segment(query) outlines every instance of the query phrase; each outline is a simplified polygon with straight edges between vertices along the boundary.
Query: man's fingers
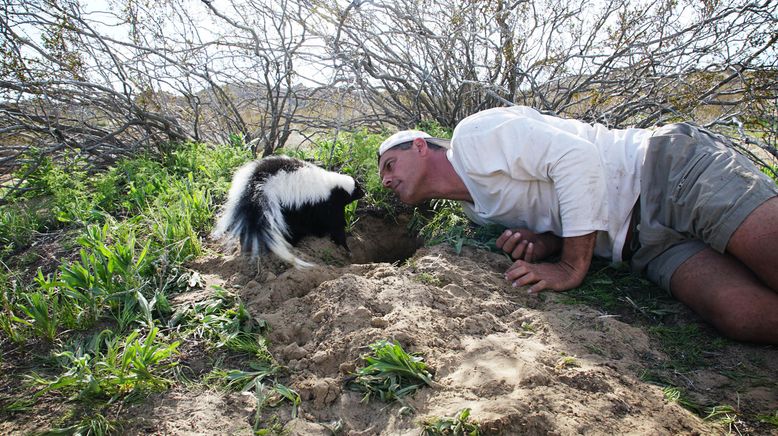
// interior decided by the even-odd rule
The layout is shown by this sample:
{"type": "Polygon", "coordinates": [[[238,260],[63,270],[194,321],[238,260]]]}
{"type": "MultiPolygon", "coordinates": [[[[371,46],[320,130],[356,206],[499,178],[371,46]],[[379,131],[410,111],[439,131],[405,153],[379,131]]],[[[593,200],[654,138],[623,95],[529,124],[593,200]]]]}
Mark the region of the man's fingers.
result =
{"type": "Polygon", "coordinates": [[[506,229],[497,239],[495,244],[499,249],[503,249],[504,245],[508,240],[513,233],[511,230],[506,229]]]}
{"type": "Polygon", "coordinates": [[[520,242],[519,242],[517,246],[512,250],[511,255],[513,259],[522,259],[527,260],[525,256],[525,252],[528,245],[528,241],[524,240],[520,242]]]}
{"type": "Polygon", "coordinates": [[[509,267],[505,274],[505,278],[509,280],[513,280],[520,275],[524,274],[528,271],[527,267],[528,263],[522,260],[517,260],[509,267]]]}
{"type": "Polygon", "coordinates": [[[527,247],[526,252],[524,258],[525,261],[532,263],[535,261],[535,244],[530,242],[527,247]]]}
{"type": "Polygon", "coordinates": [[[548,288],[547,284],[545,280],[540,280],[532,286],[530,288],[528,291],[528,294],[536,294],[548,288]]]}
{"type": "Polygon", "coordinates": [[[520,232],[516,232],[509,230],[505,230],[496,241],[495,245],[504,252],[510,255],[514,259],[519,259],[523,257],[527,242],[522,239],[522,235],[520,232]]]}

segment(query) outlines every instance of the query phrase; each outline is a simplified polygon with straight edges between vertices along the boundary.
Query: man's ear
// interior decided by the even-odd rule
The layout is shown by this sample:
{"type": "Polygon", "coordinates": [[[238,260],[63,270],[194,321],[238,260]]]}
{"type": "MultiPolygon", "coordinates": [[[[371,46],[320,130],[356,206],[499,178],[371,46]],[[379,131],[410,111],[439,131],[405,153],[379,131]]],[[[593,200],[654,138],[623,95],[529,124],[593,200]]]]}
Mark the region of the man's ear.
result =
{"type": "Polygon", "coordinates": [[[428,146],[426,142],[423,138],[415,138],[413,142],[413,147],[422,155],[426,155],[426,154],[428,150],[428,146]]]}

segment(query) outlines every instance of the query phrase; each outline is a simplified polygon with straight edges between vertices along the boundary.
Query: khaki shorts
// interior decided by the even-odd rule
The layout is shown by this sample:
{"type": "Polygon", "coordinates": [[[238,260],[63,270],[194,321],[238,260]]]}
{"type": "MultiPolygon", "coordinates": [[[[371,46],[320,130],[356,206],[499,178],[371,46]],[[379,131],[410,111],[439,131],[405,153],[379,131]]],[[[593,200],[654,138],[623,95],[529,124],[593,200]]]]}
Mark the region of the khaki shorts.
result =
{"type": "Polygon", "coordinates": [[[723,254],[732,234],[752,211],[764,202],[778,194],[778,186],[768,177],[759,171],[751,161],[728,146],[725,138],[688,124],[683,123],[665,126],[657,130],[649,140],[646,158],[641,175],[640,222],[637,230],[640,245],[631,260],[633,270],[647,275],[649,279],[669,291],[672,275],[682,263],[707,246],[723,254]]]}

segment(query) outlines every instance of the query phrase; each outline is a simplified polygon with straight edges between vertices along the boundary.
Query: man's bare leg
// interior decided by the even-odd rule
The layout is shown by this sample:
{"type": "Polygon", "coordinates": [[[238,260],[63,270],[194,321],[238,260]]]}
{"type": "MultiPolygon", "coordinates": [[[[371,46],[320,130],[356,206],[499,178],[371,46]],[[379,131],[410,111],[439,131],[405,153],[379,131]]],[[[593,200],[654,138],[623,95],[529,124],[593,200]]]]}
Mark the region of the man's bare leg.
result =
{"type": "MultiPolygon", "coordinates": [[[[712,324],[723,334],[736,340],[778,344],[778,293],[766,286],[753,272],[737,259],[729,255],[719,253],[710,248],[706,248],[690,258],[677,269],[671,279],[671,291],[676,298],[686,304],[707,321],[712,324]]],[[[768,245],[762,247],[762,253],[769,251],[777,252],[776,245],[768,245]]]]}

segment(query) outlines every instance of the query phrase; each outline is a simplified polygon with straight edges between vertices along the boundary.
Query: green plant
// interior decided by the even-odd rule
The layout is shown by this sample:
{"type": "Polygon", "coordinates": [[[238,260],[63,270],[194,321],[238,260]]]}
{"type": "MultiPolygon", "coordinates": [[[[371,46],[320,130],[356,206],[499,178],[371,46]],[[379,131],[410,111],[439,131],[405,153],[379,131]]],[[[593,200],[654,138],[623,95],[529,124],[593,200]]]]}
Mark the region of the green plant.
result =
{"type": "Polygon", "coordinates": [[[184,334],[207,340],[212,348],[226,348],[233,351],[249,354],[264,361],[270,361],[270,355],[267,346],[266,340],[261,334],[267,327],[266,323],[251,316],[244,305],[238,298],[219,287],[215,287],[215,294],[213,298],[182,307],[173,315],[168,323],[170,327],[180,326],[183,330],[184,334]]]}
{"type": "Polygon", "coordinates": [[[49,430],[45,434],[49,436],[81,435],[88,436],[101,436],[115,434],[118,430],[118,426],[116,421],[110,420],[100,413],[83,418],[79,422],[67,427],[57,428],[49,430]]]}
{"type": "Polygon", "coordinates": [[[504,227],[497,225],[476,226],[466,217],[459,203],[451,200],[435,200],[431,201],[432,209],[432,216],[428,217],[417,209],[414,213],[410,226],[425,240],[425,244],[429,246],[442,243],[446,243],[453,247],[457,253],[461,252],[463,246],[470,246],[487,250],[497,251],[495,243],[504,227]]]}
{"type": "Polygon", "coordinates": [[[264,361],[262,362],[251,362],[249,365],[251,369],[247,371],[241,370],[230,370],[226,371],[220,370],[215,370],[209,378],[216,380],[224,385],[228,390],[245,392],[251,389],[258,384],[262,384],[267,378],[276,375],[280,368],[265,361],[264,361]]]}
{"type": "Polygon", "coordinates": [[[426,436],[476,436],[480,435],[480,428],[477,422],[472,422],[469,420],[470,416],[470,408],[465,408],[452,417],[433,418],[426,420],[422,423],[422,428],[421,435],[426,436]]]}
{"type": "Polygon", "coordinates": [[[555,368],[560,370],[567,369],[581,366],[577,359],[573,356],[568,356],[563,354],[556,362],[555,368]]]}
{"type": "Polygon", "coordinates": [[[383,340],[369,345],[372,354],[361,356],[367,366],[358,369],[348,382],[347,387],[353,390],[365,393],[363,401],[376,397],[386,402],[397,400],[414,392],[425,385],[433,385],[432,376],[422,358],[408,354],[399,344],[383,340]]]}
{"type": "Polygon", "coordinates": [[[703,419],[707,421],[711,421],[720,424],[730,426],[730,429],[738,420],[738,414],[734,407],[727,405],[718,405],[706,409],[705,412],[706,415],[703,419]]]}
{"type": "Polygon", "coordinates": [[[698,415],[699,415],[702,410],[702,407],[687,397],[683,391],[680,388],[672,386],[667,386],[662,389],[665,400],[669,402],[677,403],[688,410],[698,415]]]}
{"type": "Polygon", "coordinates": [[[698,324],[687,324],[678,326],[662,325],[650,326],[649,331],[658,338],[662,349],[671,358],[666,364],[675,370],[684,372],[690,369],[708,365],[705,358],[706,352],[722,347],[722,343],[710,339],[709,335],[700,330],[698,324]]]}
{"type": "Polygon", "coordinates": [[[769,424],[775,427],[778,427],[778,411],[777,409],[774,413],[770,414],[761,414],[757,416],[757,418],[760,422],[764,423],[769,424]]]}
{"type": "Polygon", "coordinates": [[[46,292],[37,291],[23,294],[26,304],[22,305],[21,309],[28,317],[26,321],[19,320],[30,326],[36,335],[51,342],[55,339],[60,323],[60,319],[58,310],[59,306],[57,303],[56,296],[51,292],[46,292]]]}
{"type": "Polygon", "coordinates": [[[164,376],[176,363],[172,358],[176,353],[179,342],[167,344],[158,340],[159,330],[155,327],[142,338],[139,331],[134,331],[122,340],[115,337],[111,331],[103,331],[87,343],[76,343],[72,349],[55,354],[66,372],[52,380],[35,375],[29,377],[33,382],[44,387],[38,396],[53,390],[74,393],[74,398],[112,398],[165,389],[171,381],[164,376]]]}
{"type": "Polygon", "coordinates": [[[418,281],[419,283],[428,284],[428,285],[440,287],[442,283],[441,279],[432,274],[424,272],[422,272],[417,275],[413,277],[414,281],[418,281]]]}
{"type": "Polygon", "coordinates": [[[34,211],[20,205],[11,204],[9,205],[0,206],[0,248],[0,258],[4,257],[19,248],[28,245],[33,239],[33,232],[38,229],[41,223],[34,211]]]}

